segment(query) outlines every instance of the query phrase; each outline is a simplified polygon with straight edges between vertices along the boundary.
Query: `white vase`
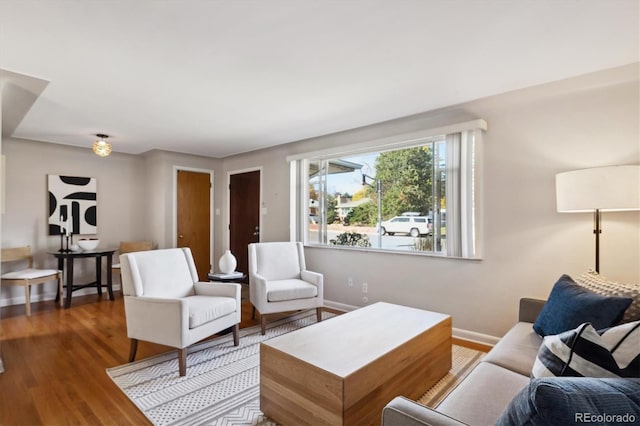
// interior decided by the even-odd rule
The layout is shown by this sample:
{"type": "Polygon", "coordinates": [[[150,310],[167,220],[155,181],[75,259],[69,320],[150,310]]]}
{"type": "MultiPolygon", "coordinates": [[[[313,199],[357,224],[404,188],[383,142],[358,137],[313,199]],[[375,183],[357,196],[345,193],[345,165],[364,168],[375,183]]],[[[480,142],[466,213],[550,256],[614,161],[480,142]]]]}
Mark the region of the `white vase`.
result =
{"type": "Polygon", "coordinates": [[[231,250],[226,250],[224,254],[220,257],[218,265],[221,272],[225,274],[229,274],[235,271],[237,265],[237,261],[234,255],[229,251],[231,250]]]}

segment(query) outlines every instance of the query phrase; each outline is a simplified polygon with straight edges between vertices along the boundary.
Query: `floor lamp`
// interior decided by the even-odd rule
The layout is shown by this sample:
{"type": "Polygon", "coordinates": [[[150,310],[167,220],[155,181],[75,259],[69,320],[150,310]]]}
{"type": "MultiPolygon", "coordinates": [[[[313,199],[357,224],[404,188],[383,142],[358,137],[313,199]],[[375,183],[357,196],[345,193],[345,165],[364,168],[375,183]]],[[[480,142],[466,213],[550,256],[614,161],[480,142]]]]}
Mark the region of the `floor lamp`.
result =
{"type": "Polygon", "coordinates": [[[640,165],[623,165],[617,166],[601,167],[577,170],[556,174],[556,193],[557,211],[574,213],[585,212],[592,212],[594,216],[595,252],[595,269],[599,274],[601,221],[602,212],[625,211],[631,211],[640,210],[640,165]]]}

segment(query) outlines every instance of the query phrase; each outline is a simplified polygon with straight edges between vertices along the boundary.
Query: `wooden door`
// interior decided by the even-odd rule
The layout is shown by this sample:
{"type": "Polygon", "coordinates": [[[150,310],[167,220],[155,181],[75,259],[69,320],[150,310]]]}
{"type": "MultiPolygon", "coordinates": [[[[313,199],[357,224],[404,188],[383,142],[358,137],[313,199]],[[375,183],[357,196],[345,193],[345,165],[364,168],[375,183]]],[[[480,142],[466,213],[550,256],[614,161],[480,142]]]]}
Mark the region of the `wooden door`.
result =
{"type": "Polygon", "coordinates": [[[260,171],[252,171],[243,173],[233,174],[230,177],[230,249],[237,259],[237,270],[248,274],[248,244],[260,241],[260,171]]]}
{"type": "Polygon", "coordinates": [[[211,201],[211,187],[210,174],[205,172],[197,172],[182,170],[177,170],[177,247],[190,247],[192,252],[200,280],[207,281],[207,274],[211,269],[211,255],[210,251],[211,221],[210,211],[211,201]]]}

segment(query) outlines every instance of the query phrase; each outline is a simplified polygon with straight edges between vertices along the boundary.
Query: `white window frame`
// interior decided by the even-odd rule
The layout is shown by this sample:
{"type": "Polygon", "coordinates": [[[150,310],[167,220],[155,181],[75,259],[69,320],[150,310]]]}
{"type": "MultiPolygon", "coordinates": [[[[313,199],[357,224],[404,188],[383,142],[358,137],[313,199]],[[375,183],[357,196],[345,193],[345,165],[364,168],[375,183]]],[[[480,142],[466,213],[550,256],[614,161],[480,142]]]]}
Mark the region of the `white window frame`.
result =
{"type": "Polygon", "coordinates": [[[461,122],[383,138],[360,143],[287,156],[286,160],[290,163],[290,241],[301,241],[307,246],[335,249],[344,249],[366,251],[385,252],[397,254],[433,256],[466,259],[482,259],[482,224],[482,144],[482,136],[488,125],[482,118],[469,121],[461,122]],[[309,225],[307,200],[309,199],[308,180],[305,175],[309,161],[323,160],[341,158],[378,151],[388,151],[425,145],[432,138],[461,132],[464,139],[472,136],[474,141],[472,153],[467,152],[465,156],[473,161],[473,176],[463,172],[460,177],[473,187],[472,197],[465,197],[461,200],[462,208],[467,207],[471,202],[470,213],[462,219],[461,231],[467,238],[463,244],[462,253],[455,255],[432,252],[407,251],[373,248],[349,247],[309,243],[308,238],[309,225]]]}

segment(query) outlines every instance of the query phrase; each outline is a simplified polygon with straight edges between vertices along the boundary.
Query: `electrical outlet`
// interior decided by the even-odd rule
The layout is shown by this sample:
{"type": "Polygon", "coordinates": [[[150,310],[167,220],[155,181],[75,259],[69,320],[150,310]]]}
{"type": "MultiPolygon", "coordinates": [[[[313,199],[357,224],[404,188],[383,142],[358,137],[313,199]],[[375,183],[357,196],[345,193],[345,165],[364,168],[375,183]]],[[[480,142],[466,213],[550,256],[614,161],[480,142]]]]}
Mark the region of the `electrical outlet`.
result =
{"type": "Polygon", "coordinates": [[[362,299],[363,303],[365,303],[365,305],[368,301],[368,299],[365,295],[362,299]]]}
{"type": "Polygon", "coordinates": [[[348,277],[347,284],[348,282],[348,287],[353,287],[353,281],[352,277],[348,277]]]}
{"type": "Polygon", "coordinates": [[[367,284],[366,282],[362,284],[362,292],[364,293],[368,293],[368,282],[367,284]]]}

